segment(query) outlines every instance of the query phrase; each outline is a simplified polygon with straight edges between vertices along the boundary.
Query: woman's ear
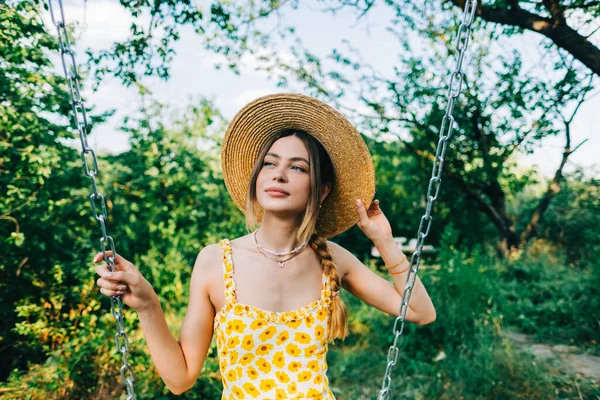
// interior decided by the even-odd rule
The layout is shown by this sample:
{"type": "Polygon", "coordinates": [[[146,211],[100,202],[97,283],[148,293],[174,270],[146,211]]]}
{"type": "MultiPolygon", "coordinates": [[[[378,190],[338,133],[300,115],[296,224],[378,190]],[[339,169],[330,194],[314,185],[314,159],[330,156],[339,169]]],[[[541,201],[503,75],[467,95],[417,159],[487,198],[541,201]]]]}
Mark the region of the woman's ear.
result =
{"type": "Polygon", "coordinates": [[[322,192],[320,200],[320,204],[323,202],[328,195],[332,187],[331,183],[327,182],[329,183],[325,183],[323,186],[322,192]]]}

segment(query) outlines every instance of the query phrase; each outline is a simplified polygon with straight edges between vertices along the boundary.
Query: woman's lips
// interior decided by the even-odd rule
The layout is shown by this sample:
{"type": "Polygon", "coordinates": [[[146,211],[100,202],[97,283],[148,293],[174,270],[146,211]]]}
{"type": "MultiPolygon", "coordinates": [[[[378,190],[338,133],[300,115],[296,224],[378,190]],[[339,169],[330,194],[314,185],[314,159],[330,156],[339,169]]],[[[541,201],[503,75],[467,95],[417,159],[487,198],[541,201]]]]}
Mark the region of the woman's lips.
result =
{"type": "Polygon", "coordinates": [[[284,197],[289,196],[289,195],[280,191],[274,190],[267,190],[266,192],[272,196],[275,197],[284,197]]]}

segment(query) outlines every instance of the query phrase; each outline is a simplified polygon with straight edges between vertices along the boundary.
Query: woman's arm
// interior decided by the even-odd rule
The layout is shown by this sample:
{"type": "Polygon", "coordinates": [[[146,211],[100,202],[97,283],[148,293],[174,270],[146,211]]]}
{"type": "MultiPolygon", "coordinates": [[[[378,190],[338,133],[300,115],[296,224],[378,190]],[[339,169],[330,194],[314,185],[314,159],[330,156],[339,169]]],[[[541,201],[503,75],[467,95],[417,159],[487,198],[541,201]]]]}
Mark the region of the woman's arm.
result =
{"type": "MultiPolygon", "coordinates": [[[[425,325],[436,320],[436,313],[432,302],[425,288],[417,274],[409,305],[409,309],[413,310],[416,316],[419,325],[425,325]]],[[[390,238],[374,242],[374,243],[382,258],[385,265],[392,266],[401,261],[406,257],[395,242],[392,236],[390,238]]],[[[408,270],[400,274],[390,274],[394,282],[395,287],[401,298],[405,290],[406,280],[408,274],[408,270]]],[[[410,258],[397,268],[393,268],[393,272],[404,269],[410,264],[410,258]]],[[[397,311],[393,314],[397,317],[401,302],[400,300],[397,305],[397,311]]]]}
{"type": "MultiPolygon", "coordinates": [[[[393,316],[398,317],[405,284],[407,272],[397,275],[393,275],[394,285],[369,269],[353,254],[338,244],[328,241],[334,260],[340,271],[342,279],[342,287],[363,301],[393,316]]],[[[436,320],[436,312],[431,300],[423,284],[417,275],[406,315],[406,320],[420,325],[426,325],[436,320]]],[[[375,243],[386,265],[393,265],[404,257],[392,238],[392,242],[375,243]]]]}
{"type": "Polygon", "coordinates": [[[149,284],[132,264],[117,255],[116,264],[117,272],[109,273],[105,266],[98,267],[98,273],[103,277],[97,281],[104,295],[112,295],[120,283],[127,285],[128,290],[123,294],[123,301],[137,311],[141,326],[153,360],[161,377],[170,391],[177,394],[182,393],[193,386],[203,366],[213,334],[214,308],[209,297],[210,270],[220,255],[218,245],[211,245],[203,249],[197,257],[191,279],[189,304],[181,330],[179,341],[175,339],[168,327],[159,299],[149,284]]]}
{"type": "MultiPolygon", "coordinates": [[[[401,274],[393,275],[394,285],[372,272],[353,255],[341,246],[331,243],[337,254],[337,259],[344,276],[343,286],[364,301],[394,316],[398,317],[408,271],[401,274]]],[[[357,225],[375,245],[380,253],[386,265],[391,266],[403,261],[404,255],[393,240],[391,225],[379,207],[379,200],[373,201],[367,209],[362,200],[357,198],[356,203],[359,220],[357,225]]],[[[420,325],[425,325],[432,322],[436,319],[435,309],[428,294],[417,275],[408,306],[405,319],[420,325]]]]}

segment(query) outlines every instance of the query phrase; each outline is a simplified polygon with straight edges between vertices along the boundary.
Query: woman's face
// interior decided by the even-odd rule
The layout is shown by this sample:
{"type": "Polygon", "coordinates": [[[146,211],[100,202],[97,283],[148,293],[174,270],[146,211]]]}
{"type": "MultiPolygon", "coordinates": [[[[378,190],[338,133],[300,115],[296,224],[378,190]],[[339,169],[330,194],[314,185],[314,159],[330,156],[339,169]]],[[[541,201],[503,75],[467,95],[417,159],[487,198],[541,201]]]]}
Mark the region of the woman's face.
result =
{"type": "Polygon", "coordinates": [[[272,213],[297,214],[303,212],[306,208],[309,196],[311,181],[309,167],[309,154],[302,140],[294,136],[286,136],[275,141],[262,161],[263,165],[257,177],[257,200],[264,210],[272,213]],[[284,191],[285,193],[276,192],[275,188],[284,191]]]}

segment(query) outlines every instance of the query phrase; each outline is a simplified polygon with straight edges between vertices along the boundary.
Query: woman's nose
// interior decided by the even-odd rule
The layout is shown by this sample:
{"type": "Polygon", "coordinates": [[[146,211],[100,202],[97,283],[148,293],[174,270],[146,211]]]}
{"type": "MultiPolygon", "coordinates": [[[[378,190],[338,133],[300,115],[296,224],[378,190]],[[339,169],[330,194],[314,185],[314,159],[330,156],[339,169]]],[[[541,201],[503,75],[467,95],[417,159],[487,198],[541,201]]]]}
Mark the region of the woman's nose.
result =
{"type": "Polygon", "coordinates": [[[279,181],[283,181],[285,180],[285,176],[280,170],[276,170],[275,172],[274,170],[274,176],[273,174],[274,180],[279,181]]]}

